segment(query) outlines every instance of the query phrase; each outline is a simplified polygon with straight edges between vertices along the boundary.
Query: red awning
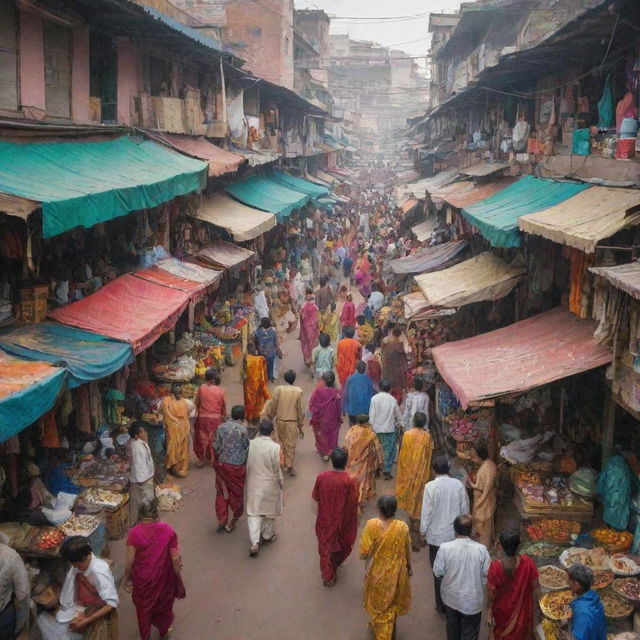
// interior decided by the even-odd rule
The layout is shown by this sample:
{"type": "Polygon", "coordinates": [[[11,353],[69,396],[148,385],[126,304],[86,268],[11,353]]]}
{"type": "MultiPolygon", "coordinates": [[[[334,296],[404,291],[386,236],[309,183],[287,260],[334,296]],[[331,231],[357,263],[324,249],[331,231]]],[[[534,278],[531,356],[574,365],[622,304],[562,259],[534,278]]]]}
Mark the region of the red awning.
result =
{"type": "Polygon", "coordinates": [[[218,240],[198,252],[195,256],[203,263],[230,269],[235,268],[239,268],[254,256],[255,252],[225,241],[218,240]]]}
{"type": "Polygon", "coordinates": [[[460,341],[443,344],[433,349],[432,353],[439,372],[458,397],[465,408],[471,403],[511,394],[523,392],[609,363],[612,359],[611,350],[597,343],[593,335],[596,328],[596,322],[579,319],[564,308],[556,308],[498,330],[460,341]]]}
{"type": "Polygon", "coordinates": [[[189,295],[183,291],[160,285],[130,274],[126,274],[109,283],[91,295],[53,311],[48,315],[60,323],[90,331],[130,343],[135,353],[139,353],[149,347],[159,336],[172,328],[189,301],[189,295]]]}
{"type": "Polygon", "coordinates": [[[245,158],[238,154],[228,151],[217,146],[208,141],[203,137],[174,134],[155,132],[150,132],[150,136],[159,140],[179,151],[187,155],[206,161],[209,165],[209,176],[213,177],[237,171],[240,166],[245,163],[245,158]]]}

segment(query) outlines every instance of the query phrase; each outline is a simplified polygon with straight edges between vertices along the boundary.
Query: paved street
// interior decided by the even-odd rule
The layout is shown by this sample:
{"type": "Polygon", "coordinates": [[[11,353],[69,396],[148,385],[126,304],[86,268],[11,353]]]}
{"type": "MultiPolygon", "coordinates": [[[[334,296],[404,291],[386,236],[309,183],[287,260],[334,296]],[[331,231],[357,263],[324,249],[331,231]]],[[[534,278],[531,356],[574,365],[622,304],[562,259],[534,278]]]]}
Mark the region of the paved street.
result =
{"type": "MultiPolygon", "coordinates": [[[[213,506],[214,492],[213,470],[192,468],[187,479],[179,482],[186,492],[178,512],[161,514],[177,531],[182,549],[187,599],[177,602],[174,640],[326,640],[365,640],[369,638],[366,615],[362,607],[362,591],[364,564],[358,557],[357,547],[339,573],[336,586],[328,589],[322,585],[314,529],[314,516],[310,495],[316,475],[330,464],[323,462],[315,451],[312,431],[307,425],[305,438],[299,445],[296,465],[299,475],[294,478],[285,477],[285,506],[283,516],[277,521],[278,539],[274,545],[263,547],[257,559],[248,556],[249,540],[244,516],[233,534],[217,533],[213,506]]],[[[444,621],[435,611],[427,552],[414,553],[413,600],[411,613],[399,619],[397,640],[416,640],[428,637],[435,639],[444,638],[444,621]]],[[[298,382],[304,388],[306,401],[313,387],[311,378],[304,368],[298,342],[292,336],[284,346],[285,364],[299,372],[298,382]]],[[[121,589],[120,626],[121,640],[138,640],[135,612],[129,595],[121,589]]],[[[241,401],[242,393],[238,370],[226,370],[222,379],[231,405],[241,401]]],[[[124,540],[112,544],[112,556],[120,562],[124,562],[124,540]]],[[[379,482],[379,492],[392,491],[392,483],[379,482]]],[[[369,505],[363,517],[361,529],[366,518],[374,516],[373,505],[369,505]]]]}

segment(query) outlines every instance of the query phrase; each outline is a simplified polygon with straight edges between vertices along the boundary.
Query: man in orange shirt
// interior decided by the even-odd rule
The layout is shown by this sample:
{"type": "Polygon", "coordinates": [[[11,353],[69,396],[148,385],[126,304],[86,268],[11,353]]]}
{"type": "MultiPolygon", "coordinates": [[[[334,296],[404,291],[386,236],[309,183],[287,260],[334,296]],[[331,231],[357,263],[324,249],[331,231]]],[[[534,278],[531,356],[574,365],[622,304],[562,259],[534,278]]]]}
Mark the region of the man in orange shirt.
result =
{"type": "Polygon", "coordinates": [[[339,341],[337,345],[337,354],[336,369],[341,386],[344,387],[347,378],[355,372],[356,368],[356,363],[361,359],[362,347],[359,341],[354,338],[355,329],[349,326],[344,328],[344,338],[339,341]]]}

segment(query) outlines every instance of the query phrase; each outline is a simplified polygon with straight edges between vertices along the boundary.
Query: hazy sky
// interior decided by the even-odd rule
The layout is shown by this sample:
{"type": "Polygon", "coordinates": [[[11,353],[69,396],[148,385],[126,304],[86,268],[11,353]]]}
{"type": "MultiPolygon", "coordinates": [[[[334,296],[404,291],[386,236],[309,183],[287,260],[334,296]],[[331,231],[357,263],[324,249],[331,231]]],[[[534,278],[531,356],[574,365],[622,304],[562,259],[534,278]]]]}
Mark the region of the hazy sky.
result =
{"type": "MultiPolygon", "coordinates": [[[[353,39],[369,40],[377,42],[385,46],[393,46],[414,55],[423,55],[427,53],[429,45],[428,30],[428,15],[405,20],[363,20],[359,23],[357,18],[408,16],[430,12],[454,12],[460,3],[455,0],[295,0],[295,8],[315,8],[322,9],[332,16],[354,17],[354,20],[332,20],[331,33],[348,33],[353,39]]],[[[418,60],[419,64],[424,65],[424,60],[418,60]]]]}

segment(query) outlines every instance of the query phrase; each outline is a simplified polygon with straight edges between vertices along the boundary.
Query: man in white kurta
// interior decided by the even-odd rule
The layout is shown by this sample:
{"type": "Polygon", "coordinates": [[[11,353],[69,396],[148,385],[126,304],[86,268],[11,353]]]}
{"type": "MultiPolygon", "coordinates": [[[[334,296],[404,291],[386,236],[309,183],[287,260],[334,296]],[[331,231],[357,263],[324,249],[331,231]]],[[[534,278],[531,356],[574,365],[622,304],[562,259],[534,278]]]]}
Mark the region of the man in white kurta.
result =
{"type": "Polygon", "coordinates": [[[275,531],[275,518],[281,514],[283,502],[283,477],[280,465],[280,446],[270,438],[273,428],[272,423],[266,421],[261,424],[257,437],[250,442],[249,450],[246,464],[246,508],[251,546],[250,551],[250,556],[257,556],[261,542],[273,542],[277,535],[275,531]]]}

